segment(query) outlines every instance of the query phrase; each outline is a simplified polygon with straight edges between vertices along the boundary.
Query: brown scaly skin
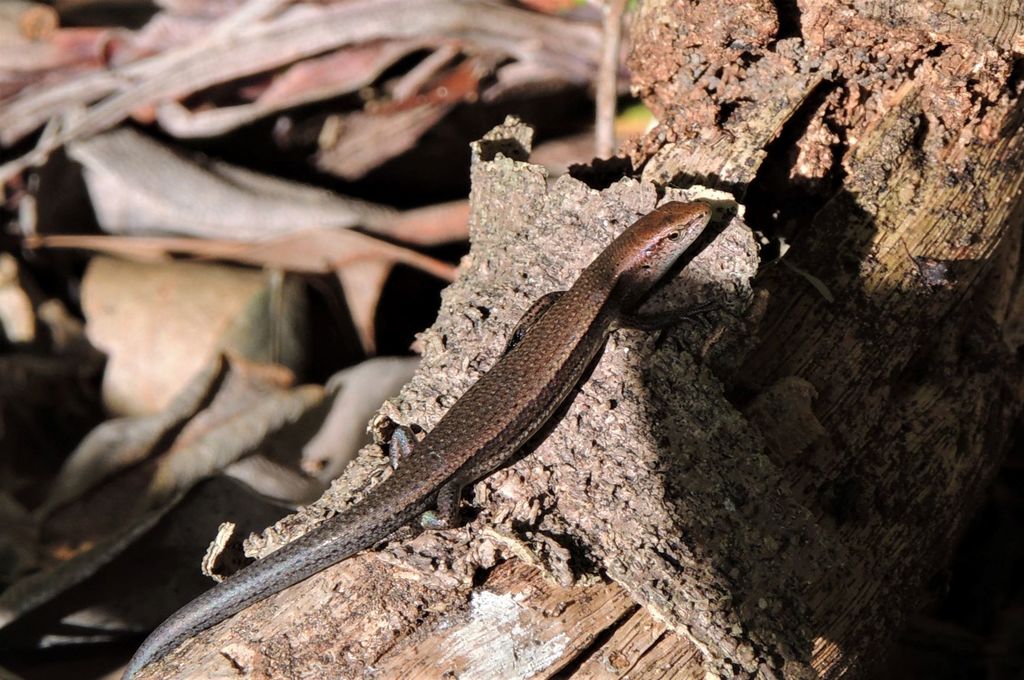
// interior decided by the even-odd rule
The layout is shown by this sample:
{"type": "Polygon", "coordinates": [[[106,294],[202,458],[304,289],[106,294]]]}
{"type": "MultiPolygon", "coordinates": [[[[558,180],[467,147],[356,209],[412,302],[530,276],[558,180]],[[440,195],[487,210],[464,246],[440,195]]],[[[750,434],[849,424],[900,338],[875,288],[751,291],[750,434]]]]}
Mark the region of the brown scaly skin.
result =
{"type": "Polygon", "coordinates": [[[552,418],[581,380],[615,326],[653,326],[657,323],[634,316],[638,306],[684,251],[696,240],[710,221],[711,209],[706,203],[669,202],[638,220],[613,241],[581,274],[570,290],[542,297],[520,323],[507,352],[451,408],[416,447],[412,457],[430,464],[403,463],[359,504],[323,522],[307,534],[245,568],[178,610],[147,638],[131,660],[123,677],[127,680],[192,637],[244,609],[376,543],[436,506],[442,527],[456,517],[462,487],[499,469],[552,418]]]}

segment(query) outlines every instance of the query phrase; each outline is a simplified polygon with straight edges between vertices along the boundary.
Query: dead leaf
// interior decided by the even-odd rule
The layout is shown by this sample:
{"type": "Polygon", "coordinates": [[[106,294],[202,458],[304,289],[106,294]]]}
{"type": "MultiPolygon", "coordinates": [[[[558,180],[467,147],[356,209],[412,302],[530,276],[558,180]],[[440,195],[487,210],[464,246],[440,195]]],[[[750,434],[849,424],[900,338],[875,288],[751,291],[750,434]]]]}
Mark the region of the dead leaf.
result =
{"type": "Polygon", "coordinates": [[[111,419],[99,425],[83,439],[63,464],[54,481],[47,499],[35,512],[38,517],[45,518],[57,508],[77,499],[85,492],[120,470],[140,462],[152,453],[155,446],[174,429],[197,412],[223,378],[228,367],[222,357],[218,357],[193,378],[174,398],[166,408],[155,414],[111,419]]]}
{"type": "Polygon", "coordinates": [[[219,84],[263,73],[343,47],[377,40],[458,38],[471,46],[470,54],[489,52],[522,62],[545,64],[548,70],[558,71],[562,81],[589,82],[592,78],[600,42],[600,28],[589,21],[574,21],[493,3],[446,0],[413,3],[382,0],[371,3],[308,3],[252,16],[230,15],[202,31],[193,40],[122,65],[116,75],[103,71],[87,72],[77,84],[59,83],[54,88],[29,88],[0,111],[0,143],[11,144],[51,120],[61,124],[26,154],[0,165],[0,182],[8,181],[29,166],[43,162],[53,150],[70,141],[105,131],[143,109],[152,109],[161,102],[183,98],[219,84]],[[72,110],[85,111],[72,119],[65,115],[72,110]]]}
{"type": "Polygon", "coordinates": [[[9,253],[0,253],[0,335],[13,343],[30,343],[36,338],[36,320],[31,300],[19,281],[17,260],[9,253]]]}
{"type": "MultiPolygon", "coordinates": [[[[179,428],[177,422],[166,436],[154,436],[155,422],[135,419],[143,424],[134,441],[114,451],[111,460],[105,460],[98,444],[109,437],[111,430],[107,429],[75,458],[73,467],[80,472],[89,462],[106,469],[85,471],[90,483],[68,482],[74,492],[62,491],[63,505],[51,504],[45,527],[51,551],[72,555],[89,550],[96,541],[119,530],[129,518],[147,513],[153,508],[162,506],[203,479],[214,474],[259,446],[266,438],[320,403],[324,391],[320,386],[290,387],[294,379],[291,372],[277,365],[248,362],[237,357],[229,357],[226,368],[216,382],[212,394],[200,395],[202,382],[197,380],[192,393],[181,397],[181,404],[192,407],[199,400],[204,406],[179,428]]],[[[169,414],[164,422],[174,420],[169,414]]]]}
{"type": "MultiPolygon", "coordinates": [[[[355,231],[326,229],[305,231],[286,235],[269,242],[252,244],[197,239],[90,236],[51,236],[33,237],[26,240],[30,247],[83,248],[118,254],[144,261],[161,261],[173,252],[211,258],[227,259],[271,268],[311,273],[335,272],[342,281],[348,303],[363,346],[368,352],[374,348],[373,321],[386,273],[396,263],[408,265],[447,281],[454,281],[456,268],[445,262],[355,231]],[[372,273],[373,281],[364,278],[372,273]]],[[[129,300],[140,301],[146,307],[137,314],[129,313],[123,322],[136,327],[150,318],[155,308],[134,290],[129,300]]],[[[166,363],[184,347],[178,342],[166,349],[161,362],[166,363]]],[[[133,337],[128,349],[153,346],[137,345],[137,336],[125,336],[121,328],[116,338],[133,337]]],[[[131,402],[121,398],[116,404],[119,409],[128,408],[131,402]]],[[[129,382],[144,375],[133,372],[127,376],[129,382]]],[[[172,337],[164,333],[150,340],[172,337]]],[[[195,358],[194,350],[188,350],[187,357],[195,358]]],[[[198,296],[210,296],[210,292],[199,291],[198,296]]],[[[292,360],[281,358],[291,366],[292,360]]]]}
{"type": "Polygon", "coordinates": [[[350,47],[319,57],[305,60],[289,67],[270,81],[261,92],[255,93],[254,101],[245,104],[221,106],[204,102],[200,109],[189,109],[176,100],[167,101],[157,106],[157,120],[163,128],[178,138],[208,137],[223,134],[243,125],[288,108],[354,91],[371,83],[386,69],[412,52],[432,43],[424,40],[397,40],[350,47]]]}
{"type": "Polygon", "coordinates": [[[321,133],[320,149],[316,164],[322,170],[351,181],[358,179],[384,162],[399,155],[413,146],[423,134],[445,116],[455,104],[446,102],[425,102],[409,108],[388,112],[369,112],[361,111],[329,118],[321,133]]]}
{"type": "Polygon", "coordinates": [[[128,128],[120,128],[85,139],[68,144],[68,155],[82,165],[93,208],[102,229],[108,233],[149,235],[180,234],[229,241],[258,241],[309,228],[345,228],[357,225],[375,226],[390,221],[395,213],[393,209],[339,196],[326,190],[257,173],[219,161],[202,160],[195,154],[185,154],[128,128]]]}
{"type": "Polygon", "coordinates": [[[224,468],[252,450],[271,433],[294,421],[322,400],[324,392],[321,386],[309,385],[287,390],[284,384],[291,379],[279,367],[263,366],[236,359],[231,360],[231,369],[210,405],[188,423],[167,453],[160,458],[148,488],[140,502],[141,507],[146,508],[158,505],[181,490],[187,489],[199,480],[224,468]]]}
{"type": "Polygon", "coordinates": [[[365,353],[370,356],[376,353],[374,330],[375,326],[375,314],[385,282],[392,269],[392,263],[377,260],[358,260],[338,269],[337,273],[350,314],[352,321],[365,353]]]}
{"type": "Polygon", "coordinates": [[[255,454],[244,457],[223,469],[225,475],[236,480],[269,502],[276,503],[290,510],[300,505],[307,505],[321,496],[326,489],[326,485],[317,478],[305,475],[293,468],[279,463],[263,455],[255,454]]]}
{"type": "Polygon", "coordinates": [[[301,333],[305,322],[299,281],[287,281],[284,290],[287,304],[272,307],[273,280],[262,272],[205,263],[174,262],[148,265],[99,256],[89,263],[82,285],[82,303],[89,340],[109,355],[103,382],[104,403],[113,414],[138,415],[159,412],[218,353],[228,348],[253,359],[273,360],[295,368],[303,363],[304,344],[296,339],[276,345],[271,342],[279,333],[301,333]]]}
{"type": "Polygon", "coordinates": [[[28,247],[77,248],[120,255],[142,261],[165,261],[174,253],[209,259],[222,259],[297,272],[316,273],[330,273],[350,262],[362,259],[379,259],[408,265],[448,281],[454,280],[456,267],[409,249],[394,245],[361,233],[348,230],[310,229],[260,243],[244,243],[203,239],[60,235],[27,237],[25,241],[28,247]]]}
{"type": "Polygon", "coordinates": [[[405,243],[420,245],[435,245],[468,239],[468,228],[469,208],[467,200],[460,200],[438,204],[413,209],[400,213],[389,227],[386,233],[389,237],[405,243]]]}

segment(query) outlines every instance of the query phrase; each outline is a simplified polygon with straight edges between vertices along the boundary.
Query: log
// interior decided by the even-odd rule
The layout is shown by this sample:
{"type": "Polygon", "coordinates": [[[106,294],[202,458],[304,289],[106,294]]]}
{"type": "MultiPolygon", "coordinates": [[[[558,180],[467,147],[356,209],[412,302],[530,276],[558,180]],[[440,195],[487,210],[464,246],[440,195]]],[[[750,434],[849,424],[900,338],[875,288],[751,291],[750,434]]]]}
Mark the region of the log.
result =
{"type": "MultiPolygon", "coordinates": [[[[662,124],[625,149],[642,182],[595,166],[589,179],[600,191],[570,177],[548,185],[542,169],[527,163],[529,132],[512,121],[475,146],[471,203],[472,247],[433,327],[422,335],[423,363],[416,377],[374,422],[379,441],[396,422],[429,427],[499,352],[518,316],[537,295],[564,286],[630,217],[651,208],[665,186],[699,183],[733,192],[751,226],[784,239],[788,249],[751,279],[756,254],[751,235],[737,217],[665,294],[724,300],[731,312],[657,338],[619,331],[559,425],[527,456],[472,488],[473,518],[464,528],[403,538],[339,564],[202,634],[148,671],[147,677],[355,677],[379,670],[383,677],[672,677],[868,677],[908,615],[926,602],[928,578],[942,570],[1005,452],[1022,403],[1021,189],[1024,134],[1013,66],[1020,53],[1021,17],[994,0],[935,7],[922,2],[678,3],[655,0],[642,4],[631,25],[633,86],[662,124]]],[[[380,447],[369,447],[321,501],[249,543],[251,554],[265,554],[356,499],[387,471],[380,447]]]]}

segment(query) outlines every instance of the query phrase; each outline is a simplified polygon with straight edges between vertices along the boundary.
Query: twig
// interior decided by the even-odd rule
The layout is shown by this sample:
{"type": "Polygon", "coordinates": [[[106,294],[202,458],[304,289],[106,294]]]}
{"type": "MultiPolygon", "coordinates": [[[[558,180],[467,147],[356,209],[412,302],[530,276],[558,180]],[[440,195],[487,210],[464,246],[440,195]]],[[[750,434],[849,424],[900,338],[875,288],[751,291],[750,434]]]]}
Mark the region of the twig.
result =
{"type": "Polygon", "coordinates": [[[602,7],[603,21],[603,34],[602,49],[597,76],[596,89],[595,153],[597,157],[608,158],[613,154],[615,147],[614,122],[617,96],[617,78],[622,30],[622,20],[627,0],[606,0],[602,7]]]}
{"type": "Polygon", "coordinates": [[[392,90],[392,96],[395,101],[402,101],[416,94],[422,86],[444,66],[457,56],[459,52],[458,48],[451,43],[441,45],[417,64],[396,83],[392,90]]]}

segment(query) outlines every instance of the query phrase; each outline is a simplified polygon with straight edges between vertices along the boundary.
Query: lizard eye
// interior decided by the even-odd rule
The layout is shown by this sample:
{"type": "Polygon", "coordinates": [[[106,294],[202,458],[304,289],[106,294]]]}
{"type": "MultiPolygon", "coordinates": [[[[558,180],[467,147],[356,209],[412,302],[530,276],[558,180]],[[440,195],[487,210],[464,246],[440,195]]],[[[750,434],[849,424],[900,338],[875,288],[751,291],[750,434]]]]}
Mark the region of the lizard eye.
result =
{"type": "Polygon", "coordinates": [[[670,240],[674,241],[678,239],[680,235],[680,232],[676,231],[672,231],[667,234],[667,238],[670,240]]]}

